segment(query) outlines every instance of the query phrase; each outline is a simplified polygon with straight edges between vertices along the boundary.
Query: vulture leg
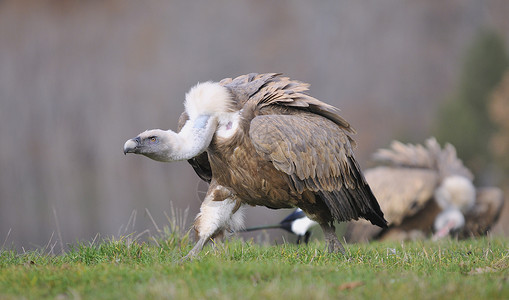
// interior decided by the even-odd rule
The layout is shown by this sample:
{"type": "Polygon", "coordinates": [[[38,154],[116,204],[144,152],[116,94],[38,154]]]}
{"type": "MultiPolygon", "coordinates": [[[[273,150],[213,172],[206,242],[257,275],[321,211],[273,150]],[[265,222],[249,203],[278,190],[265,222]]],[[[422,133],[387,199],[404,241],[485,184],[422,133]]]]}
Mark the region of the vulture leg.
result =
{"type": "Polygon", "coordinates": [[[335,232],[335,228],[333,224],[331,223],[327,222],[325,223],[320,223],[320,225],[324,234],[324,236],[326,243],[327,250],[331,253],[335,253],[340,252],[344,255],[345,254],[345,250],[343,246],[339,240],[335,232]]]}
{"type": "Polygon", "coordinates": [[[200,238],[193,248],[191,250],[186,256],[184,256],[182,260],[189,260],[195,257],[203,248],[205,244],[208,240],[210,238],[208,238],[202,237],[204,238],[200,238]]]}
{"type": "Polygon", "coordinates": [[[210,185],[206,196],[200,208],[200,211],[195,220],[193,227],[198,241],[189,253],[182,260],[192,259],[198,254],[209,240],[224,237],[225,231],[230,232],[237,231],[243,227],[243,212],[238,201],[232,198],[229,190],[217,184],[213,181],[210,185]]]}

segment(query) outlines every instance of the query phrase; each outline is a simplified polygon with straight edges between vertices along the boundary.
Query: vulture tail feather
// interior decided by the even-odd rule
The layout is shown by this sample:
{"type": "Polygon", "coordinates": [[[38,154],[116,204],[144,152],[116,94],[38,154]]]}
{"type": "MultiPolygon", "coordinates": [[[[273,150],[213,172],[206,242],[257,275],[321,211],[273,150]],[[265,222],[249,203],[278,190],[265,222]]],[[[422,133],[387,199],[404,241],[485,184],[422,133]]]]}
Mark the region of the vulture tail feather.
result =
{"type": "Polygon", "coordinates": [[[369,220],[372,224],[383,228],[387,228],[387,222],[384,218],[384,215],[371,189],[360,172],[357,164],[354,159],[350,158],[349,157],[352,175],[358,183],[355,187],[349,187],[345,184],[339,190],[327,191],[319,191],[318,194],[328,207],[334,219],[340,221],[358,220],[359,217],[369,220]]]}

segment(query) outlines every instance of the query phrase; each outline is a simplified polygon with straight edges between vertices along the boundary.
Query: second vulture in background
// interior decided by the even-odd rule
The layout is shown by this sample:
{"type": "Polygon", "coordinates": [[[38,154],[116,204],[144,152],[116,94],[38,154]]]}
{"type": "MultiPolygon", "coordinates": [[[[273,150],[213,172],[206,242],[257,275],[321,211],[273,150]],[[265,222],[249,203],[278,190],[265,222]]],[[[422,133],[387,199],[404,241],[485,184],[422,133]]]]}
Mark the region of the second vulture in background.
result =
{"type": "Polygon", "coordinates": [[[365,170],[365,176],[380,204],[389,223],[389,227],[385,229],[375,227],[363,221],[351,222],[347,224],[345,238],[347,242],[361,242],[375,239],[388,240],[404,240],[424,238],[433,234],[432,238],[436,239],[451,235],[461,238],[484,235],[498,219],[503,203],[503,194],[499,188],[491,187],[475,188],[473,184],[473,175],[463,164],[461,160],[457,157],[455,148],[448,144],[442,149],[434,138],[429,138],[424,145],[403,144],[394,140],[390,149],[381,149],[374,154],[373,159],[383,165],[370,169],[365,170]]]}

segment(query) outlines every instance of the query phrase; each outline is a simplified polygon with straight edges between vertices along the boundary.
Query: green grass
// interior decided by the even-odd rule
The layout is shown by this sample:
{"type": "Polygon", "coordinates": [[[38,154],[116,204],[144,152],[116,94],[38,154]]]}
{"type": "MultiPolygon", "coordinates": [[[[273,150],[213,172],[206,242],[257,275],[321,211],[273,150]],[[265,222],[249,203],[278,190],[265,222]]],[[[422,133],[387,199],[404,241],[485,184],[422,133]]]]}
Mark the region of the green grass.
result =
{"type": "Polygon", "coordinates": [[[507,238],[484,238],[464,241],[446,240],[436,243],[425,241],[403,243],[376,243],[346,246],[348,257],[324,252],[324,244],[315,243],[302,247],[287,244],[276,246],[263,246],[237,240],[206,247],[198,259],[179,263],[180,258],[193,246],[185,239],[170,238],[149,244],[126,239],[109,240],[96,244],[75,243],[66,254],[53,256],[36,251],[19,254],[10,250],[0,250],[0,299],[198,299],[375,299],[509,299],[509,247],[507,238]]]}

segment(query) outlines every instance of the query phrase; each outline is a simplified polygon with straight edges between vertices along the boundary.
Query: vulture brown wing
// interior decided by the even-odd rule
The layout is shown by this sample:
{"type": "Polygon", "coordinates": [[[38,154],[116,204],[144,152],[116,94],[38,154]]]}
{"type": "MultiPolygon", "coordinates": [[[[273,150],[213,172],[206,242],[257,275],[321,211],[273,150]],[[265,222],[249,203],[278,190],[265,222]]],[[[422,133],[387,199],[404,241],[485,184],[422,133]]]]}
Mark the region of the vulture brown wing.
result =
{"type": "Polygon", "coordinates": [[[367,169],[364,173],[367,181],[376,197],[385,216],[390,225],[400,225],[405,218],[412,216],[422,209],[428,201],[433,198],[434,192],[439,180],[437,172],[428,169],[389,167],[382,166],[377,168],[367,169]]]}
{"type": "Polygon", "coordinates": [[[378,205],[363,177],[353,155],[350,137],[334,122],[319,115],[306,112],[293,115],[264,115],[255,117],[251,122],[249,134],[256,151],[263,157],[274,164],[275,168],[289,175],[293,189],[300,193],[306,190],[316,192],[328,206],[336,220],[345,221],[362,217],[368,219],[374,224],[385,227],[385,221],[378,205]]]}
{"type": "Polygon", "coordinates": [[[272,162],[277,169],[291,176],[295,189],[301,194],[305,188],[315,191],[322,190],[330,191],[340,189],[344,185],[354,187],[356,184],[355,179],[350,176],[348,157],[353,155],[348,136],[338,128],[336,124],[324,118],[307,113],[296,115],[272,115],[258,116],[252,120],[249,134],[258,153],[268,160],[272,162]]]}

